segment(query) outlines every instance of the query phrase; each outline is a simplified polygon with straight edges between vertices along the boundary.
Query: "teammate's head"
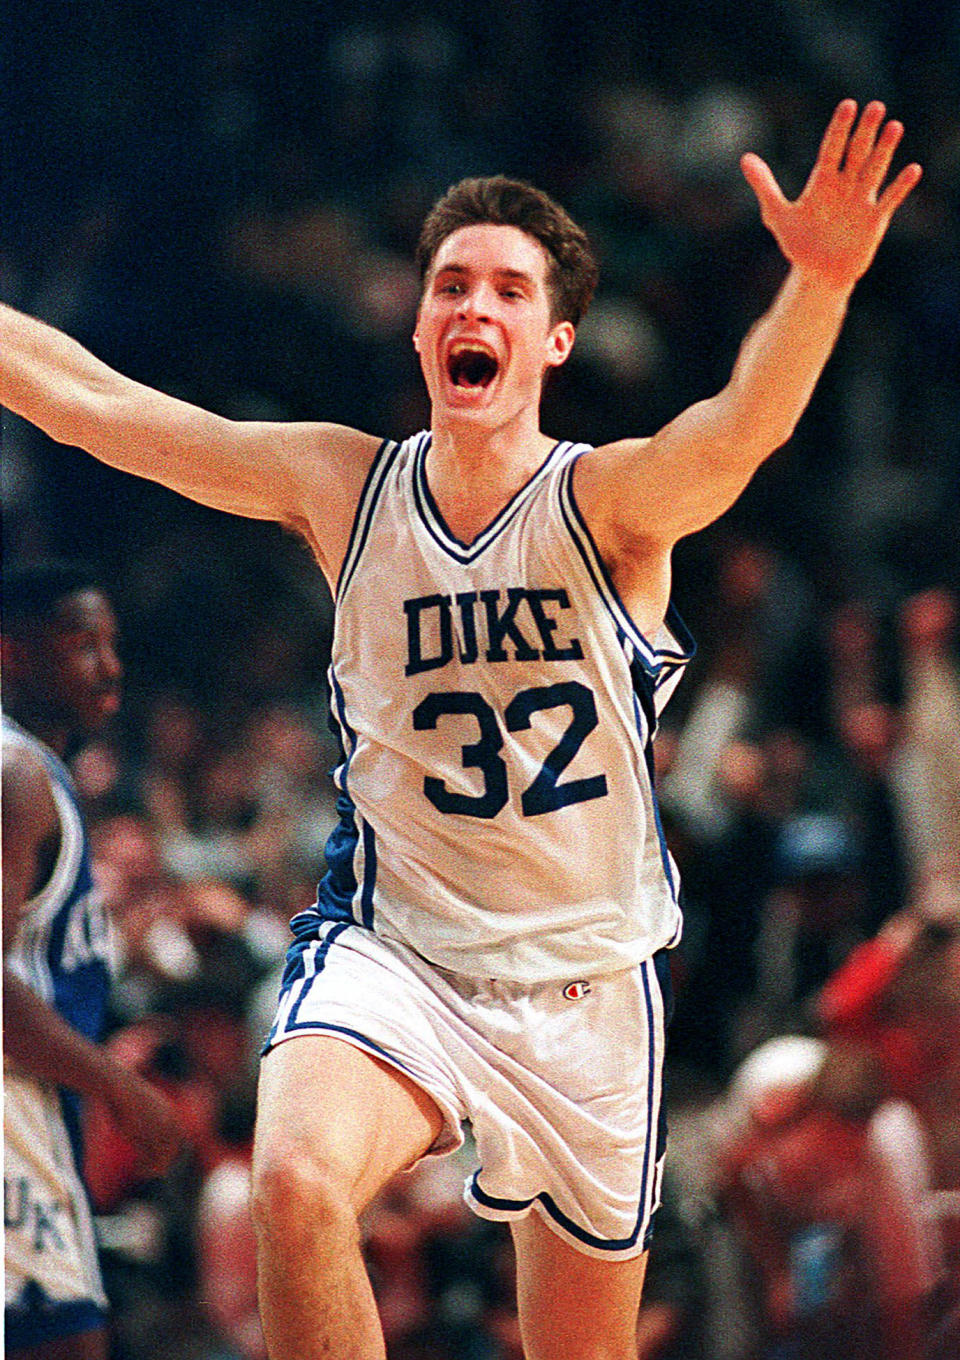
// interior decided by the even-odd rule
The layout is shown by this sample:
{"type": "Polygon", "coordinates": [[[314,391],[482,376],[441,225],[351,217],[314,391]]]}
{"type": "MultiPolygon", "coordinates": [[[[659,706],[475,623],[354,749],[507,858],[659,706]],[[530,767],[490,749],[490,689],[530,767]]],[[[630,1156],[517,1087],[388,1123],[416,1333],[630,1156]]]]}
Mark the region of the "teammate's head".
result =
{"type": "Polygon", "coordinates": [[[500,176],[485,178],[468,178],[451,187],[429,212],[421,230],[416,257],[422,281],[426,281],[438,250],[448,236],[462,227],[483,224],[513,226],[528,234],[542,246],[548,261],[547,282],[553,321],[567,321],[576,326],[587,309],[596,286],[598,273],[597,263],[586,234],[558,204],[542,191],[526,183],[500,176]]]}
{"type": "Polygon", "coordinates": [[[2,653],[9,711],[30,730],[41,728],[70,735],[84,735],[97,731],[113,716],[119,705],[122,667],[116,651],[117,624],[111,604],[92,573],[79,563],[48,561],[3,571],[2,653]]]}

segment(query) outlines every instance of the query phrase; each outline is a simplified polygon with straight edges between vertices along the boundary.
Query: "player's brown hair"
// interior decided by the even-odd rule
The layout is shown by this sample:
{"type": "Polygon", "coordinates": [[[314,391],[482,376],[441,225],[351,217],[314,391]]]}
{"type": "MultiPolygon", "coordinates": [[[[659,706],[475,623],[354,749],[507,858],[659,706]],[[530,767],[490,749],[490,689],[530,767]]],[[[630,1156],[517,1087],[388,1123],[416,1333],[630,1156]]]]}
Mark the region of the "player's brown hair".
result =
{"type": "Polygon", "coordinates": [[[549,264],[547,277],[553,320],[578,324],[590,303],[598,279],[598,266],[588,237],[563,208],[542,191],[527,183],[502,176],[467,178],[454,185],[435,203],[423,223],[416,253],[421,280],[425,281],[440,245],[453,232],[464,226],[490,223],[517,227],[538,241],[546,251],[549,264]]]}

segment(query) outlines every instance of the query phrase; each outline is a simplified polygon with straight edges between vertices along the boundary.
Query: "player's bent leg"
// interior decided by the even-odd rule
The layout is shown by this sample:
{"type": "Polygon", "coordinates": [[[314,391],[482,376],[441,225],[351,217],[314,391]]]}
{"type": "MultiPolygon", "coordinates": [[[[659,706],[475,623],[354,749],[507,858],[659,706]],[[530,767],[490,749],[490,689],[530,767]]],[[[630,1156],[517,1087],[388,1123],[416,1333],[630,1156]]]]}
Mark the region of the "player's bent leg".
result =
{"type": "Polygon", "coordinates": [[[531,1212],[526,1218],[510,1223],[517,1257],[517,1289],[519,1320],[525,1360],[637,1360],[636,1328],[647,1258],[647,1253],[628,1259],[596,1259],[577,1250],[550,1229],[537,1212],[531,1212]]]}
{"type": "Polygon", "coordinates": [[[307,1034],[282,1042],[262,1060],[253,1168],[253,1214],[258,1240],[258,1283],[262,1319],[270,1360],[378,1360],[385,1352],[374,1300],[361,1255],[358,1215],[389,1180],[428,1151],[443,1127],[443,1116],[431,1097],[395,1068],[337,1038],[307,1034]]]}

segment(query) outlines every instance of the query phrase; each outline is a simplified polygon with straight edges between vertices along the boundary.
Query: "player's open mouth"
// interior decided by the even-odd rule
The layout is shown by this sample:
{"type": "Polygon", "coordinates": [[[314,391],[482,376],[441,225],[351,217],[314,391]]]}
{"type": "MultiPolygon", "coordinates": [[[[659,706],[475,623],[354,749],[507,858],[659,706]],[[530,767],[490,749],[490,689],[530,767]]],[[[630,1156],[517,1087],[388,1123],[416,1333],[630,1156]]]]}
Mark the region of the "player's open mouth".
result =
{"type": "Polygon", "coordinates": [[[494,353],[487,348],[474,342],[454,343],[449,353],[447,360],[447,371],[453,385],[458,388],[468,390],[481,390],[487,388],[493,381],[499,371],[499,361],[494,353]]]}

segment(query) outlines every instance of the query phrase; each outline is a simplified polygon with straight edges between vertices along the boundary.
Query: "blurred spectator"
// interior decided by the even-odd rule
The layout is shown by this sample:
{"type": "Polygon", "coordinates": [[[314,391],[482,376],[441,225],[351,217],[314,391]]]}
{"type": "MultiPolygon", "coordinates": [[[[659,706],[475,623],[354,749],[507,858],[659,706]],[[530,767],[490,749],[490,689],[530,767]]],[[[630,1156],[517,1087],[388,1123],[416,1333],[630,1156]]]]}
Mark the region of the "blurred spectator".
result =
{"type": "Polygon", "coordinates": [[[904,732],[899,759],[902,800],[901,813],[907,827],[914,874],[918,875],[942,871],[960,886],[960,671],[950,649],[957,630],[957,606],[955,598],[945,589],[932,589],[910,598],[901,609],[900,622],[904,648],[905,683],[904,732]]]}
{"type": "Polygon", "coordinates": [[[956,1193],[960,1178],[957,1111],[960,1107],[960,947],[960,895],[926,884],[908,910],[891,919],[878,936],[854,951],[824,989],[817,1006],[826,1040],[787,1038],[768,1041],[742,1064],[717,1125],[721,1194],[763,1281],[762,1313],[769,1336],[788,1337],[787,1354],[814,1357],[826,1352],[920,1360],[931,1326],[960,1301],[960,1221],[956,1193]]]}
{"type": "Polygon", "coordinates": [[[200,1297],[222,1344],[208,1360],[265,1360],[267,1354],[257,1307],[255,1242],[249,1208],[250,1190],[250,1166],[254,1117],[253,1091],[236,1089],[223,1097],[218,1128],[224,1154],[204,1179],[199,1194],[197,1210],[198,1265],[200,1297]]]}

